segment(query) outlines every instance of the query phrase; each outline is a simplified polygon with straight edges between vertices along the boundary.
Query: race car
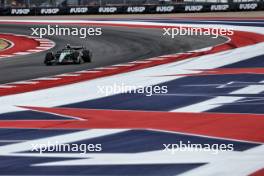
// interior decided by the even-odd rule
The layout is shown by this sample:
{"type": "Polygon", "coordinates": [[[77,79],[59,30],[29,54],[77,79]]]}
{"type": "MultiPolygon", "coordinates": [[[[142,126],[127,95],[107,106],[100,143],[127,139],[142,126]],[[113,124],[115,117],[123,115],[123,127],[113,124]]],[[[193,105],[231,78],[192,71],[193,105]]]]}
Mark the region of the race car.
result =
{"type": "Polygon", "coordinates": [[[67,45],[64,49],[57,51],[55,55],[53,52],[48,52],[45,57],[44,62],[47,66],[59,64],[79,64],[84,63],[91,62],[92,57],[92,53],[84,47],[82,46],[73,46],[67,45]]]}

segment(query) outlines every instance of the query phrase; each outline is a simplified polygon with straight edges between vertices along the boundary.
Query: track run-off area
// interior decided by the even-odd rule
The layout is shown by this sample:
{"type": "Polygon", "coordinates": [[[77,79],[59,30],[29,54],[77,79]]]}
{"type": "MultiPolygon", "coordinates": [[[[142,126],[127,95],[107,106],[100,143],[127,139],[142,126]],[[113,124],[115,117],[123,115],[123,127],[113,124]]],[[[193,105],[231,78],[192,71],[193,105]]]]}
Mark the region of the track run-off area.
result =
{"type": "Polygon", "coordinates": [[[205,20],[172,19],[86,20],[37,20],[0,20],[0,33],[9,33],[29,36],[31,26],[44,26],[48,24],[67,26],[102,26],[102,36],[88,38],[84,40],[76,37],[62,37],[54,36],[44,37],[56,44],[50,51],[54,52],[68,43],[75,45],[81,44],[86,46],[94,53],[93,62],[89,64],[47,67],[42,64],[46,52],[42,52],[0,59],[0,160],[0,174],[5,175],[145,175],[208,175],[217,173],[223,175],[254,175],[263,174],[264,111],[263,107],[264,99],[263,66],[264,42],[263,19],[240,20],[205,20]],[[102,152],[81,154],[74,152],[48,152],[40,154],[31,150],[33,144],[49,142],[89,144],[101,143],[103,148],[102,152]],[[225,28],[234,30],[234,35],[215,39],[210,36],[177,36],[173,39],[162,35],[164,27],[168,28],[181,26],[192,28],[196,27],[225,28]],[[163,151],[165,144],[173,144],[179,142],[201,144],[233,144],[234,150],[213,154],[207,151],[177,151],[173,154],[163,151]],[[155,85],[168,87],[168,93],[149,96],[143,93],[113,93],[105,94],[99,91],[101,86],[130,85],[141,87],[146,87],[155,85]]]}

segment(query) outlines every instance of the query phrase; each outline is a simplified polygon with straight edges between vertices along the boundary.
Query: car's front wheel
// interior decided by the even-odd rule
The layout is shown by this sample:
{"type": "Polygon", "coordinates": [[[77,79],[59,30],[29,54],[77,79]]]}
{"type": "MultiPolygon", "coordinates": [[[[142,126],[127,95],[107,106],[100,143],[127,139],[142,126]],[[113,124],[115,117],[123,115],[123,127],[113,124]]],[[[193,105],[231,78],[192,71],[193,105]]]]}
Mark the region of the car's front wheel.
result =
{"type": "Polygon", "coordinates": [[[72,60],[73,58],[73,63],[76,64],[81,64],[81,62],[80,53],[76,51],[77,52],[74,52],[72,56],[73,56],[72,60]]]}
{"type": "Polygon", "coordinates": [[[44,60],[44,64],[46,64],[48,66],[52,65],[54,62],[55,58],[52,52],[48,52],[46,55],[44,60]]]}

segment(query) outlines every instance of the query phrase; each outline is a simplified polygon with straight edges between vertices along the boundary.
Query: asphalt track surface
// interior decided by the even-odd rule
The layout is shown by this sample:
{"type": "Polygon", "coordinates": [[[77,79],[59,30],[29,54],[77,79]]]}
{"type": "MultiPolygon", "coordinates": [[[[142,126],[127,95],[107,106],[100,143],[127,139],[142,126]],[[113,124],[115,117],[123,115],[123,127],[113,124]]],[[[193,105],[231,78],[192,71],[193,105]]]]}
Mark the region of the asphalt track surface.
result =
{"type": "MultiPolygon", "coordinates": [[[[48,67],[43,64],[43,60],[46,52],[43,52],[34,54],[3,59],[0,60],[0,84],[17,81],[19,81],[65,73],[87,69],[129,62],[131,61],[149,58],[162,55],[188,51],[202,48],[222,43],[226,40],[220,37],[215,39],[210,36],[177,36],[173,39],[167,36],[163,36],[163,29],[145,29],[122,27],[102,27],[102,36],[88,36],[85,40],[77,36],[52,36],[44,37],[55,41],[56,45],[51,51],[55,52],[58,50],[63,48],[66,44],[77,45],[84,45],[93,52],[93,62],[79,65],[68,65],[50,66],[48,67]]],[[[0,24],[0,33],[11,33],[29,35],[32,33],[31,27],[46,27],[48,26],[38,25],[4,24],[0,24]]],[[[93,26],[85,26],[89,28],[93,26]]],[[[20,44],[24,44],[22,40],[20,44]]],[[[61,24],[60,27],[64,27],[61,24]]]]}

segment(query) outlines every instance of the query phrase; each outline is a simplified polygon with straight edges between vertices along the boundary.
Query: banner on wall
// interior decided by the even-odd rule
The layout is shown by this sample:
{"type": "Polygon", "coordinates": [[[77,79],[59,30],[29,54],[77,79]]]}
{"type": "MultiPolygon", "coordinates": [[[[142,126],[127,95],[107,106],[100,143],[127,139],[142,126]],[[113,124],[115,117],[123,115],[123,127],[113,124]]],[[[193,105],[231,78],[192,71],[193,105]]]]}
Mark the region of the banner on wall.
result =
{"type": "Polygon", "coordinates": [[[33,15],[31,16],[40,15],[63,15],[86,14],[130,14],[147,13],[151,14],[152,13],[182,13],[205,12],[209,12],[232,11],[251,11],[264,10],[264,2],[249,2],[247,3],[199,3],[188,4],[166,5],[150,5],[128,6],[104,6],[72,7],[46,7],[42,8],[38,7],[28,8],[0,8],[0,15],[4,16],[33,15]]]}

